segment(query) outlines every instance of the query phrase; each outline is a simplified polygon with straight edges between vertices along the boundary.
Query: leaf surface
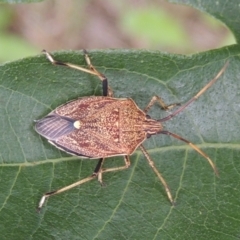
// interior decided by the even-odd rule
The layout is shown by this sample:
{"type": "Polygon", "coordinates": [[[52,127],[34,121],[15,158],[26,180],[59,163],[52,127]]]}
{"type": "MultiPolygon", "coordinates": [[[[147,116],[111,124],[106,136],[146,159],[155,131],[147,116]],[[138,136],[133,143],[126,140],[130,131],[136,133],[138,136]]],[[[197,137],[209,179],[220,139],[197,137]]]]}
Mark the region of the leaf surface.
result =
{"type": "MultiPolygon", "coordinates": [[[[237,239],[240,235],[239,223],[240,219],[239,199],[240,155],[240,119],[240,89],[239,44],[194,55],[189,57],[166,54],[155,51],[112,50],[100,51],[90,51],[91,60],[95,67],[106,75],[116,97],[131,97],[143,109],[148,103],[153,95],[160,95],[167,104],[178,102],[184,103],[193,96],[214,77],[226,61],[230,61],[229,66],[221,78],[202,96],[179,115],[164,124],[165,129],[178,134],[194,143],[211,157],[216,164],[221,178],[216,177],[206,160],[184,143],[164,135],[152,136],[144,144],[155,164],[168,183],[177,205],[172,207],[161,184],[139,150],[131,157],[131,166],[128,170],[104,174],[103,179],[107,187],[103,187],[95,180],[61,194],[49,198],[39,215],[35,209],[43,193],[60,188],[92,174],[97,161],[77,158],[60,151],[51,145],[34,131],[34,120],[39,119],[61,104],[79,97],[102,94],[100,81],[95,77],[84,73],[59,66],[54,66],[42,55],[0,65],[0,134],[1,138],[0,151],[0,223],[0,231],[3,239],[178,239],[237,239]]],[[[53,53],[56,59],[86,66],[82,52],[63,52],[53,53]]],[[[121,156],[105,160],[104,167],[122,166],[123,162],[121,156]]],[[[149,114],[154,118],[160,118],[169,115],[155,104],[149,114]]],[[[222,7],[220,13],[227,18],[226,7],[222,7]]],[[[237,29],[232,27],[236,35],[237,29]]]]}

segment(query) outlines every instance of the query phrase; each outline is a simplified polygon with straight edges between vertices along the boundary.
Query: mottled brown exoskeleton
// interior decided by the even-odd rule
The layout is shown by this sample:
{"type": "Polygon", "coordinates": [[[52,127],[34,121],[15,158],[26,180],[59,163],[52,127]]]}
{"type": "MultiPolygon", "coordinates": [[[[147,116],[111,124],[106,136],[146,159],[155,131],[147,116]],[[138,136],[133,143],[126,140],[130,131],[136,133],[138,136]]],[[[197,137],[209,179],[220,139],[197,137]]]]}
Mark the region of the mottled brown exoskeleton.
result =
{"type": "Polygon", "coordinates": [[[150,165],[164,186],[167,195],[171,203],[175,204],[169,188],[165,180],[155,166],[149,155],[142,144],[144,141],[152,135],[161,134],[166,134],[185,142],[188,144],[201,155],[206,158],[217,175],[217,170],[211,159],[201,150],[197,146],[185,139],[171,132],[164,130],[161,123],[169,120],[179,113],[208,89],[217,80],[227,67],[227,62],[215,77],[200,91],[191,99],[171,114],[162,119],[156,120],[152,119],[147,113],[154,103],[158,102],[162,108],[166,110],[173,107],[177,104],[167,106],[160,97],[154,96],[144,110],[141,110],[131,98],[113,98],[113,94],[111,89],[108,85],[108,80],[103,74],[97,71],[91,63],[86,51],[84,51],[86,61],[89,69],[84,68],[73,64],[56,61],[49,53],[44,50],[43,52],[52,64],[64,66],[79,70],[96,76],[102,81],[103,96],[97,96],[85,97],[74,100],[58,107],[45,117],[37,121],[35,128],[38,133],[47,139],[52,144],[58,148],[70,154],[79,156],[83,158],[99,159],[96,167],[92,175],[68,186],[55,191],[49,192],[43,195],[38,206],[39,211],[47,198],[65,191],[89,181],[97,177],[100,183],[102,183],[102,174],[108,172],[116,171],[125,169],[130,166],[130,161],[129,157],[138,147],[142,151],[150,165]],[[105,158],[113,157],[114,156],[123,156],[125,162],[124,166],[106,169],[102,168],[103,162],[105,158]]]}

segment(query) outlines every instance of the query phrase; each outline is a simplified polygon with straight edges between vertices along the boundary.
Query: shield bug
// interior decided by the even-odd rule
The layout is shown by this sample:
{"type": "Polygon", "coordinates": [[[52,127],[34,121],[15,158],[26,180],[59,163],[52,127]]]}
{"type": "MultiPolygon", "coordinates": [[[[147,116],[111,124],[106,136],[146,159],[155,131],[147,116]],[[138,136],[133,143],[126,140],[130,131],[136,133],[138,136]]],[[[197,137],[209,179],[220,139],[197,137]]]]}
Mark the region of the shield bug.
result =
{"type": "Polygon", "coordinates": [[[99,96],[83,97],[69,102],[58,107],[46,116],[36,122],[35,128],[37,132],[48,140],[52,144],[58,148],[70,154],[78,156],[82,158],[99,159],[96,167],[92,175],[70,185],[57,190],[46,193],[42,196],[38,206],[39,211],[48,197],[55,195],[87,182],[95,178],[102,184],[102,173],[127,169],[130,165],[130,160],[129,156],[138,148],[142,151],[149,164],[163,185],[169,200],[174,205],[174,201],[171,192],[165,180],[155,166],[150,156],[142,144],[148,138],[153,135],[160,134],[168,135],[178,139],[188,144],[208,161],[216,174],[218,174],[214,164],[207,154],[206,154],[194,144],[176,134],[163,130],[162,122],[168,121],[182,111],[205,92],[209,87],[213,85],[226,69],[228,63],[226,63],[215,77],[191,99],[183,105],[164,118],[156,120],[151,118],[147,113],[154,103],[158,102],[163,109],[167,110],[178,104],[166,105],[161,98],[154,95],[145,109],[141,110],[131,98],[114,98],[112,90],[108,85],[108,80],[102,73],[98,72],[92,64],[86,51],[84,51],[85,58],[88,68],[84,68],[76,65],[55,60],[51,54],[43,50],[43,52],[52,64],[64,66],[82,71],[96,76],[101,80],[102,84],[103,96],[99,96]],[[114,156],[123,156],[126,165],[106,169],[102,168],[104,159],[114,156]]]}

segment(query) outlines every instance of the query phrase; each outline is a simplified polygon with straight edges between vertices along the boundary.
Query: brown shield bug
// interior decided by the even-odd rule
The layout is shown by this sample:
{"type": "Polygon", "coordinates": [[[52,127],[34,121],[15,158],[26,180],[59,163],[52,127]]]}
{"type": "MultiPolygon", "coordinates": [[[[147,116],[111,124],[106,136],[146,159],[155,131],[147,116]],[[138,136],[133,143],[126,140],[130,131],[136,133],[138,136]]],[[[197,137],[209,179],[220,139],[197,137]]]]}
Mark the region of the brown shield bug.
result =
{"type": "Polygon", "coordinates": [[[215,77],[191,99],[168,116],[164,118],[156,120],[152,119],[147,113],[154,103],[158,102],[163,109],[167,110],[173,107],[177,104],[167,106],[160,97],[154,95],[145,109],[141,110],[131,98],[113,98],[113,94],[111,89],[108,85],[108,79],[94,68],[85,50],[84,52],[86,61],[89,69],[69,63],[57,61],[47,52],[44,49],[43,52],[52,64],[64,66],[79,70],[96,76],[102,81],[103,96],[98,96],[84,97],[69,102],[58,107],[45,117],[37,121],[35,128],[38,133],[47,139],[52,144],[58,148],[70,154],[84,158],[99,159],[96,167],[92,175],[68,186],[62,188],[58,190],[46,193],[42,197],[38,206],[39,211],[47,198],[65,191],[89,181],[97,177],[99,182],[102,183],[102,174],[108,172],[116,171],[126,169],[130,166],[130,160],[129,156],[138,148],[142,151],[149,164],[163,185],[170,202],[174,204],[173,198],[169,188],[166,182],[154,164],[146,150],[142,144],[146,139],[153,135],[160,134],[166,134],[183,141],[188,144],[208,161],[216,174],[218,174],[215,166],[211,159],[200,149],[192,143],[176,134],[163,130],[162,122],[168,121],[186,108],[190,104],[203,94],[209,87],[213,85],[226,69],[228,63],[226,63],[215,77]],[[123,156],[125,162],[124,166],[105,169],[101,168],[105,159],[114,156],[123,156]]]}

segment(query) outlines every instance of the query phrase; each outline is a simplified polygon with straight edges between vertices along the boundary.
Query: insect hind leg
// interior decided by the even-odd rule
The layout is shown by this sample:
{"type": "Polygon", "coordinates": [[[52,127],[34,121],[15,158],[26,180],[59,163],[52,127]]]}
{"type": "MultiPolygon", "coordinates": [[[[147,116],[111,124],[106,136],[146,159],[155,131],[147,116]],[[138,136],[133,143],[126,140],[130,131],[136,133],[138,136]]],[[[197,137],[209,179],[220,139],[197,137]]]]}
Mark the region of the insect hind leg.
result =
{"type": "Polygon", "coordinates": [[[52,55],[45,50],[41,51],[46,55],[47,58],[52,64],[57,65],[64,66],[81,71],[87,73],[97,76],[101,81],[102,82],[103,96],[113,96],[113,93],[111,89],[108,85],[108,81],[106,77],[101,73],[97,71],[93,65],[92,65],[89,57],[86,50],[84,50],[85,59],[88,65],[89,69],[73,64],[56,60],[54,59],[52,55]]]}
{"type": "MultiPolygon", "coordinates": [[[[102,185],[104,185],[104,183],[102,179],[102,174],[108,172],[112,172],[117,171],[124,170],[130,167],[130,160],[128,155],[125,155],[124,158],[125,165],[117,167],[109,168],[104,169],[104,168],[99,169],[98,174],[97,172],[98,180],[101,184],[102,185]]],[[[97,164],[95,171],[93,172],[95,172],[98,166],[97,164]]],[[[101,167],[103,163],[104,162],[102,162],[101,167]]]]}
{"type": "Polygon", "coordinates": [[[96,70],[96,69],[92,64],[89,56],[88,55],[87,51],[85,49],[83,50],[85,57],[86,63],[87,63],[90,70],[96,73],[96,74],[102,82],[103,94],[103,96],[108,96],[112,97],[113,95],[112,89],[108,86],[108,81],[105,75],[96,70]]]}
{"type": "Polygon", "coordinates": [[[103,161],[104,163],[104,158],[99,159],[98,163],[92,175],[88,177],[78,181],[74,183],[59,189],[55,191],[48,192],[43,195],[39,202],[37,210],[40,211],[44,204],[47,198],[48,198],[51,196],[56,195],[60,193],[64,192],[73,188],[77,186],[79,186],[96,178],[97,177],[98,177],[98,181],[103,185],[102,176],[103,173],[117,171],[127,169],[130,165],[130,160],[128,155],[124,156],[125,165],[124,166],[116,167],[112,168],[102,169],[103,161]]]}
{"type": "Polygon", "coordinates": [[[92,174],[92,175],[88,177],[74,183],[70,185],[64,187],[55,191],[48,192],[44,194],[40,200],[37,210],[40,211],[44,204],[47,198],[49,198],[51,196],[56,195],[63,192],[75,187],[92,180],[93,179],[97,177],[97,175],[96,174],[92,174]]]}

